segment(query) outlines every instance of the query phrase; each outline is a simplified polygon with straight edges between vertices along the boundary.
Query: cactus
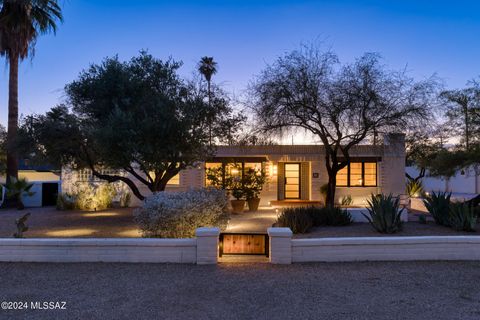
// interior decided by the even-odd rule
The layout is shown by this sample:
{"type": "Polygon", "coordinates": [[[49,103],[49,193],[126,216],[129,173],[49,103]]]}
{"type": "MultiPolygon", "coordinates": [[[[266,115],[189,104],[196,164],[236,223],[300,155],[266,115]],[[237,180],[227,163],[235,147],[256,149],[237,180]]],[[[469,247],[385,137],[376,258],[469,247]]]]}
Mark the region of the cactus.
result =
{"type": "Polygon", "coordinates": [[[385,233],[389,234],[397,232],[401,230],[403,224],[401,220],[401,215],[404,209],[399,210],[399,199],[395,198],[391,195],[385,195],[382,194],[378,195],[372,195],[370,200],[367,199],[369,215],[363,214],[375,230],[381,233],[385,233]]]}
{"type": "Polygon", "coordinates": [[[461,231],[467,231],[471,232],[475,231],[475,227],[477,222],[478,217],[475,209],[470,205],[466,203],[453,203],[450,205],[449,216],[449,221],[450,225],[454,230],[461,231]]]}
{"type": "Polygon", "coordinates": [[[451,193],[440,192],[436,193],[434,191],[431,195],[426,197],[423,202],[425,206],[437,224],[449,227],[450,225],[450,213],[449,215],[451,193]]]}
{"type": "Polygon", "coordinates": [[[17,228],[17,232],[13,234],[13,237],[16,238],[24,238],[23,233],[29,230],[28,226],[26,224],[27,219],[28,219],[31,214],[32,213],[27,213],[20,218],[15,220],[16,228],[17,228]]]}

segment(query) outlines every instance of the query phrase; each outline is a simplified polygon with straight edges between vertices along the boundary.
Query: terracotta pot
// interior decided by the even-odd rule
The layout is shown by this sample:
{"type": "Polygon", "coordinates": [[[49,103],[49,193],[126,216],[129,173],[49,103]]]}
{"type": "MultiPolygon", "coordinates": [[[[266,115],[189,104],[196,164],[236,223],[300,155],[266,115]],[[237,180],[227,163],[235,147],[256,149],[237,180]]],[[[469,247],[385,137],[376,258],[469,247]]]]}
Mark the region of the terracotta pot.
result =
{"type": "Polygon", "coordinates": [[[246,200],[231,200],[232,212],[235,213],[242,213],[244,209],[246,200]]]}
{"type": "Polygon", "coordinates": [[[259,206],[260,200],[260,198],[252,198],[247,200],[248,203],[249,211],[257,211],[259,206]]]}

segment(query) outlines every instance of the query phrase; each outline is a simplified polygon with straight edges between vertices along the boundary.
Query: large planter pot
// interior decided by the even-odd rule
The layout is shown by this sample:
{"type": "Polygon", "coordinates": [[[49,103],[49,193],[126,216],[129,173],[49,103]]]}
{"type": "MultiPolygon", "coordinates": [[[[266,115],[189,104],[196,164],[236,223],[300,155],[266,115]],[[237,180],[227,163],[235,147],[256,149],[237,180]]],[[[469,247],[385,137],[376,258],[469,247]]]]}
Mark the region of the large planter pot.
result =
{"type": "Polygon", "coordinates": [[[242,213],[244,209],[246,200],[231,200],[232,212],[235,213],[242,213]]]}
{"type": "Polygon", "coordinates": [[[252,198],[247,200],[249,209],[249,211],[257,211],[260,203],[260,198],[252,198]]]}

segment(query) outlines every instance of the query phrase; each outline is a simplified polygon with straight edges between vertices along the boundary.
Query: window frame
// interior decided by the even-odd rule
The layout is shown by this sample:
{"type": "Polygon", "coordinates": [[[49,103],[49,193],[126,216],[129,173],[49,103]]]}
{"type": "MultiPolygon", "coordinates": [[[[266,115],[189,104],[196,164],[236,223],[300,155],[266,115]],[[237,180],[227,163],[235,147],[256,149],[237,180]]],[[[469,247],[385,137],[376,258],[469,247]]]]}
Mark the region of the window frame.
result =
{"type": "MultiPolygon", "coordinates": [[[[257,163],[261,165],[261,170],[264,171],[266,165],[265,161],[251,161],[248,159],[242,160],[237,158],[232,161],[206,161],[205,164],[204,170],[207,171],[206,164],[221,164],[222,178],[222,189],[230,191],[232,189],[227,189],[225,183],[225,182],[227,175],[227,166],[230,164],[241,164],[241,177],[242,185],[244,179],[245,171],[246,167],[245,166],[246,163],[257,163]]],[[[204,183],[204,187],[208,187],[206,174],[205,176],[204,183]]],[[[259,190],[263,190],[263,186],[262,188],[259,190]]]]}
{"type": "Polygon", "coordinates": [[[338,185],[337,183],[336,187],[353,188],[361,188],[378,187],[378,163],[380,162],[373,160],[353,160],[344,168],[342,170],[346,168],[347,170],[347,184],[345,185],[338,185]],[[351,175],[350,164],[353,163],[360,163],[362,164],[361,168],[361,174],[362,184],[360,185],[352,185],[351,182],[351,175]],[[373,185],[365,185],[365,163],[375,163],[375,184],[373,185]]]}

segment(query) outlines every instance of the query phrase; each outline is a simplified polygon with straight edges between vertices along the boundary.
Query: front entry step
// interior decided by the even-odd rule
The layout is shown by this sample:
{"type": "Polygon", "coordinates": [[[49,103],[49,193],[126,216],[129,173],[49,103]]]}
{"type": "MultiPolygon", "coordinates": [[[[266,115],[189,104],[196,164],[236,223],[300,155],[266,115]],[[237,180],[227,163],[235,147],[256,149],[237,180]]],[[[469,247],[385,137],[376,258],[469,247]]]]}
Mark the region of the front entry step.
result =
{"type": "Polygon", "coordinates": [[[269,242],[268,234],[260,233],[221,233],[219,241],[219,253],[220,257],[227,255],[246,255],[261,256],[268,257],[269,250],[268,246],[269,242]]]}

